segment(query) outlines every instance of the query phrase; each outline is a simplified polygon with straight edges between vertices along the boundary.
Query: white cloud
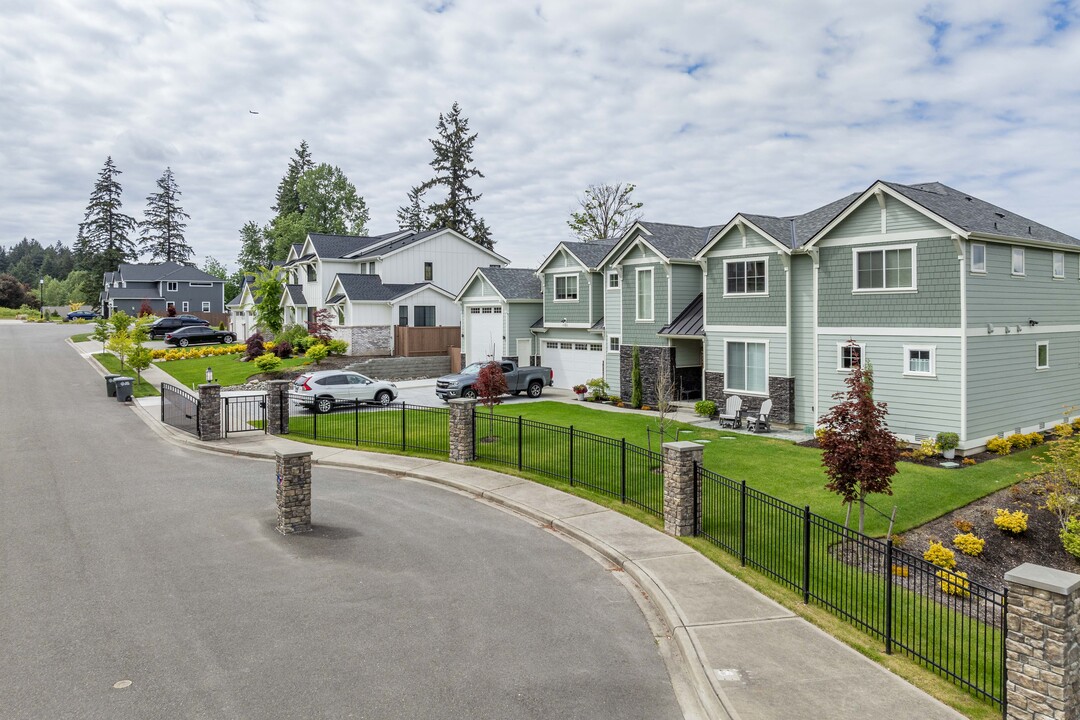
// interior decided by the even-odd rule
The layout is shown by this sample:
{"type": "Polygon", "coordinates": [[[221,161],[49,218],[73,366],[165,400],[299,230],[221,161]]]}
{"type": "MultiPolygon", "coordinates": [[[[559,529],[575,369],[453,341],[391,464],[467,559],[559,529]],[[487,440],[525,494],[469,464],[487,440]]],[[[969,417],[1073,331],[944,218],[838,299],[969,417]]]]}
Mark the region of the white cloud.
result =
{"type": "Polygon", "coordinates": [[[187,235],[199,255],[234,260],[239,228],[248,219],[268,221],[275,188],[296,145],[307,138],[316,160],[341,166],[369,202],[374,232],[390,229],[409,187],[426,178],[435,121],[457,99],[479,135],[475,158],[482,171],[480,212],[495,231],[498,250],[520,265],[534,263],[542,248],[568,236],[565,220],[577,194],[590,182],[635,181],[649,219],[690,224],[722,223],[737,211],[790,213],[808,210],[878,180],[942,181],[1080,237],[1080,181],[1073,167],[1080,145],[1074,127],[1080,104],[1080,17],[1066,5],[1005,2],[866,3],[565,2],[525,3],[458,2],[93,2],[4,3],[0,54],[0,244],[26,237],[71,243],[96,172],[110,153],[122,170],[127,212],[138,215],[164,165],[172,165],[191,216],[187,235]]]}

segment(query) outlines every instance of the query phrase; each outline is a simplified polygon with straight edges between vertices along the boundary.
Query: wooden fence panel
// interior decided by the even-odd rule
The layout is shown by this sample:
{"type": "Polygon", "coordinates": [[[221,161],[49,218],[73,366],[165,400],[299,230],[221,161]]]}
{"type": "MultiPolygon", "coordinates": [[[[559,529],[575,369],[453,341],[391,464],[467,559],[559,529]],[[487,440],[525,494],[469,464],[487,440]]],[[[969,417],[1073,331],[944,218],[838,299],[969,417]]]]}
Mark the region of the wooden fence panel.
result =
{"type": "Polygon", "coordinates": [[[450,347],[458,345],[460,337],[460,327],[456,326],[424,327],[394,326],[394,355],[401,357],[437,356],[447,354],[450,347]]]}

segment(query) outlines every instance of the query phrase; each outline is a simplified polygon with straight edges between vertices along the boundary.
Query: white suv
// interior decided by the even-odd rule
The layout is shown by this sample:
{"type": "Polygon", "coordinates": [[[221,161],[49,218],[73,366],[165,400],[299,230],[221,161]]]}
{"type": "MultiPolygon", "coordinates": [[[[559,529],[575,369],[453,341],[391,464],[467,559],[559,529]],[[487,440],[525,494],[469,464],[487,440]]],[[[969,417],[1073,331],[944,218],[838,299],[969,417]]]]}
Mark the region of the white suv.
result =
{"type": "Polygon", "coordinates": [[[301,375],[294,380],[291,393],[292,398],[302,406],[307,407],[318,413],[329,413],[336,404],[353,401],[369,402],[387,406],[397,398],[398,392],[395,384],[384,381],[373,380],[356,372],[337,370],[325,370],[301,375]]]}

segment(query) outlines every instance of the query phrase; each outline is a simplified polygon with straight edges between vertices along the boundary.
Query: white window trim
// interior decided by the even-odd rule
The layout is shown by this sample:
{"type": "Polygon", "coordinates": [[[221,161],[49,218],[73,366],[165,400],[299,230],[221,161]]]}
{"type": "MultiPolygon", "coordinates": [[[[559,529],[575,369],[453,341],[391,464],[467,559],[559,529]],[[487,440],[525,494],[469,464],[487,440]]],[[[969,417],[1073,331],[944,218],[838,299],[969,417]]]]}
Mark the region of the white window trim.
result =
{"type": "Polygon", "coordinates": [[[171,307],[175,308],[175,301],[166,301],[165,306],[166,304],[166,310],[167,310],[171,307]]]}
{"type": "Polygon", "coordinates": [[[757,257],[748,257],[724,259],[722,278],[723,297],[732,297],[736,298],[753,297],[767,297],[769,294],[769,268],[767,255],[757,257]],[[729,264],[753,262],[759,261],[764,261],[765,265],[765,290],[762,292],[729,292],[727,280],[727,268],[729,264]]]}
{"type": "Polygon", "coordinates": [[[1047,340],[1036,341],[1035,366],[1035,370],[1046,370],[1050,369],[1049,341],[1047,340]],[[1039,364],[1039,349],[1044,346],[1046,347],[1046,364],[1041,366],[1039,364]]]}
{"type": "Polygon", "coordinates": [[[619,275],[617,271],[610,271],[608,274],[607,289],[611,290],[620,289],[620,279],[619,275]]]}
{"type": "Polygon", "coordinates": [[[190,312],[190,306],[189,301],[182,301],[181,306],[181,312],[190,312]]]}
{"type": "Polygon", "coordinates": [[[909,244],[879,245],[853,248],[852,257],[852,294],[875,293],[913,293],[918,291],[917,268],[917,243],[909,244]],[[872,252],[879,252],[889,250],[903,250],[906,249],[911,250],[911,286],[906,288],[858,288],[858,258],[861,253],[872,252]]]}
{"type": "Polygon", "coordinates": [[[729,394],[734,393],[747,396],[768,398],[770,395],[768,388],[769,379],[770,375],[769,371],[770,355],[770,342],[768,339],[754,338],[743,338],[733,337],[724,339],[724,352],[723,365],[725,380],[725,386],[724,391],[729,394]],[[765,370],[766,390],[762,393],[741,389],[732,388],[728,383],[729,372],[728,367],[729,345],[733,343],[758,344],[765,345],[765,370]]]}
{"type": "Polygon", "coordinates": [[[558,274],[553,276],[553,302],[558,303],[575,303],[579,302],[580,294],[580,284],[578,280],[578,274],[572,273],[570,274],[558,274]],[[575,284],[574,291],[574,298],[558,299],[557,283],[560,278],[573,279],[575,284]]]}
{"type": "Polygon", "coordinates": [[[166,281],[166,292],[178,292],[178,281],[166,281]]]}
{"type": "Polygon", "coordinates": [[[211,307],[211,301],[203,301],[201,304],[201,312],[211,312],[210,305],[211,307]]]}
{"type": "Polygon", "coordinates": [[[189,287],[213,287],[213,283],[203,283],[189,282],[189,287]]]}
{"type": "Polygon", "coordinates": [[[1055,251],[1052,254],[1052,277],[1055,279],[1063,279],[1066,277],[1065,264],[1065,252],[1055,251]],[[1057,272],[1058,258],[1061,262],[1061,269],[1060,273],[1057,272]]]}
{"type": "Polygon", "coordinates": [[[608,338],[608,342],[607,353],[619,353],[621,350],[621,337],[617,335],[609,335],[608,338]],[[613,350],[611,346],[613,340],[619,344],[619,348],[614,349],[613,350]]]}
{"type": "Polygon", "coordinates": [[[638,322],[653,322],[655,315],[655,292],[653,268],[649,267],[647,268],[639,268],[635,270],[635,320],[638,322]],[[642,276],[647,273],[649,275],[648,284],[651,302],[650,313],[648,317],[642,317],[641,298],[642,276]]]}
{"type": "Polygon", "coordinates": [[[909,377],[916,377],[931,378],[936,377],[936,346],[930,345],[903,345],[903,375],[909,377]],[[913,351],[929,351],[930,357],[930,368],[929,372],[918,372],[910,370],[910,353],[913,351]]]}
{"type": "Polygon", "coordinates": [[[986,245],[982,243],[972,243],[971,248],[969,268],[971,273],[984,275],[987,273],[986,262],[986,245]],[[974,250],[977,246],[982,249],[982,263],[981,267],[977,267],[975,263],[975,254],[974,250]]]}
{"type": "Polygon", "coordinates": [[[836,372],[846,374],[851,372],[851,368],[844,368],[842,364],[843,357],[842,353],[844,347],[853,346],[859,348],[860,366],[865,362],[866,354],[866,344],[861,342],[852,344],[847,342],[837,342],[837,355],[836,372]]]}
{"type": "Polygon", "coordinates": [[[1015,277],[1024,277],[1026,274],[1026,255],[1024,247],[1011,247],[1010,262],[1011,275],[1015,277]],[[1021,269],[1018,273],[1016,270],[1016,254],[1018,250],[1020,254],[1021,269]]]}

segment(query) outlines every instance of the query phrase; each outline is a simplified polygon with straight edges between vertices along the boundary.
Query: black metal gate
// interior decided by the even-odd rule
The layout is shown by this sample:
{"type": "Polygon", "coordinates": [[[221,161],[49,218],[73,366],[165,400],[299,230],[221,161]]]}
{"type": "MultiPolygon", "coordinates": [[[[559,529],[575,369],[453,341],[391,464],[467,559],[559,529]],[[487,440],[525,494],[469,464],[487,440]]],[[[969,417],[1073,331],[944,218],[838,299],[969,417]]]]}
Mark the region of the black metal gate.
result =
{"type": "Polygon", "coordinates": [[[199,437],[199,423],[198,414],[199,398],[181,388],[169,384],[161,383],[161,418],[162,422],[199,437]]]}
{"type": "Polygon", "coordinates": [[[230,433],[249,432],[267,432],[266,411],[266,396],[262,394],[225,396],[222,399],[223,407],[223,431],[226,438],[230,433]]]}

